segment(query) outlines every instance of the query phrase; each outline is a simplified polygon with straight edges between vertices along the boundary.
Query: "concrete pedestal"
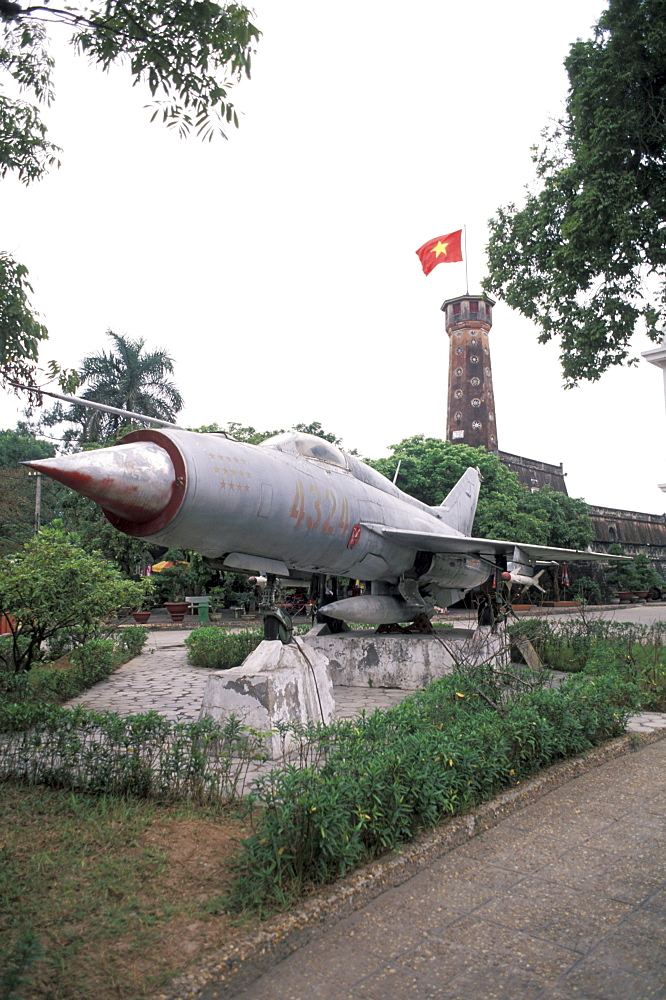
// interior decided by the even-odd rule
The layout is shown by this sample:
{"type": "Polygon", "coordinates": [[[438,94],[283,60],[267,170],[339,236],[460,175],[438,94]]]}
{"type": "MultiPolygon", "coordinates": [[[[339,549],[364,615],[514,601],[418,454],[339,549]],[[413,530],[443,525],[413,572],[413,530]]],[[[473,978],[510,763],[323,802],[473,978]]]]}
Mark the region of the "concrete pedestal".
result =
{"type": "Polygon", "coordinates": [[[242,719],[246,725],[269,733],[269,751],[273,759],[290,750],[292,742],[274,730],[278,722],[304,723],[331,722],[334,715],[333,687],[328,662],[324,654],[296,639],[285,646],[280,641],[263,641],[238,668],[212,673],[206,685],[200,718],[209,717],[221,722],[233,715],[242,719]]]}
{"type": "Polygon", "coordinates": [[[488,628],[442,630],[442,634],[378,634],[373,631],[357,630],[331,635],[324,626],[317,626],[303,637],[308,647],[325,655],[328,660],[334,686],[368,686],[409,690],[419,690],[435,679],[451,672],[455,664],[470,665],[489,662],[499,666],[507,657],[507,644],[505,635],[491,633],[488,628]]]}

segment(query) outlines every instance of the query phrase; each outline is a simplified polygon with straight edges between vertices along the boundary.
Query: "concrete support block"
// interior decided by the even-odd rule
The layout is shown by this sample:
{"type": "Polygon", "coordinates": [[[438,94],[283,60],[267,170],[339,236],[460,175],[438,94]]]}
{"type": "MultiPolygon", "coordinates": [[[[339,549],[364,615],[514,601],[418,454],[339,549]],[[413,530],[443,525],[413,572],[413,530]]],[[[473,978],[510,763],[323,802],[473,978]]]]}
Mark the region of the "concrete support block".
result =
{"type": "Polygon", "coordinates": [[[324,654],[328,659],[334,685],[357,687],[374,686],[418,691],[435,679],[453,671],[454,664],[469,665],[487,662],[497,666],[507,661],[508,644],[504,635],[491,633],[489,629],[479,628],[475,630],[458,629],[444,630],[441,635],[399,634],[378,634],[374,632],[356,630],[338,634],[323,634],[322,628],[315,628],[304,637],[307,646],[324,654]]]}
{"type": "Polygon", "coordinates": [[[333,686],[327,658],[323,652],[306,645],[297,637],[290,644],[284,645],[278,641],[263,641],[239,667],[213,673],[208,680],[199,718],[209,717],[222,722],[232,714],[242,719],[245,724],[269,733],[269,749],[272,759],[291,749],[290,740],[285,741],[275,730],[277,722],[306,723],[331,722],[334,716],[333,686]]]}

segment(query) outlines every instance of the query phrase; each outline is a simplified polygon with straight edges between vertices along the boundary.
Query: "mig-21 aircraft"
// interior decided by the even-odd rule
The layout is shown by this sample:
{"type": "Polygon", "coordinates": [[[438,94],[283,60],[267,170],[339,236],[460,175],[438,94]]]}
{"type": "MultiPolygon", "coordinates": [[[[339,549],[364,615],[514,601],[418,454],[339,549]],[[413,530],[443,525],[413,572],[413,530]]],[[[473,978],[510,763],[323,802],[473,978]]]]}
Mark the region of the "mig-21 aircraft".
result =
{"type": "MultiPolygon", "coordinates": [[[[477,469],[469,468],[439,506],[430,506],[410,496],[365,463],[322,438],[294,431],[272,437],[256,445],[237,441],[222,433],[197,433],[132,413],[94,405],[162,426],[128,433],[119,444],[103,449],[24,463],[98,503],[111,524],[120,531],[153,544],[195,551],[214,569],[266,574],[269,580],[348,577],[369,584],[369,593],[323,603],[320,609],[328,622],[383,624],[412,622],[459,601],[468,591],[483,584],[497,568],[515,576],[532,576],[537,561],[609,561],[606,554],[470,536],[482,479],[477,469]]],[[[86,400],[56,396],[85,406],[86,400]]]]}

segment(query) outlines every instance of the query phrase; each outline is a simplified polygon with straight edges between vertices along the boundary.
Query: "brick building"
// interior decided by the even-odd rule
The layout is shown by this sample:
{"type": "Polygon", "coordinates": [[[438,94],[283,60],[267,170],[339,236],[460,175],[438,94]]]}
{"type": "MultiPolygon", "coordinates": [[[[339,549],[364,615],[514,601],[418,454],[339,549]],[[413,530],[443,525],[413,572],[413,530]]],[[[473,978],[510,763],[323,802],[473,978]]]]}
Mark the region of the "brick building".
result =
{"type": "MultiPolygon", "coordinates": [[[[447,417],[447,440],[493,451],[527,489],[537,490],[547,485],[567,495],[563,465],[554,465],[501,451],[498,444],[489,338],[492,322],[493,300],[486,296],[466,294],[446,301],[442,305],[449,342],[449,363],[447,417]]],[[[628,555],[645,554],[657,570],[666,578],[666,516],[590,505],[589,510],[595,533],[593,548],[606,552],[611,544],[620,544],[628,555]]],[[[591,574],[592,564],[581,564],[575,575],[591,574]]],[[[664,352],[664,374],[666,391],[666,348],[664,352]]]]}

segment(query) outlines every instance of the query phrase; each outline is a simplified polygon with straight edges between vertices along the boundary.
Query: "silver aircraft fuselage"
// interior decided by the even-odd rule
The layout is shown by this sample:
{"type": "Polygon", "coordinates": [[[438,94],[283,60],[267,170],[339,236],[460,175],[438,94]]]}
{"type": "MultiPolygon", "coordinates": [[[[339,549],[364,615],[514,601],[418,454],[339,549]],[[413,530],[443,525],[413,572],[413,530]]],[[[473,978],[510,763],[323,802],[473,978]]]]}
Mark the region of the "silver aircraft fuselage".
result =
{"type": "Polygon", "coordinates": [[[480,473],[469,468],[439,507],[431,507],[405,494],[381,474],[323,439],[293,431],[252,446],[221,435],[168,428],[133,431],[114,447],[25,463],[98,502],[116,529],[151,543],[198,552],[215,568],[290,576],[317,574],[370,581],[372,593],[354,606],[352,597],[326,612],[351,621],[386,622],[410,621],[438,606],[448,606],[488,578],[499,556],[510,557],[509,569],[528,569],[536,559],[607,559],[606,555],[470,537],[480,485],[480,473]]]}

